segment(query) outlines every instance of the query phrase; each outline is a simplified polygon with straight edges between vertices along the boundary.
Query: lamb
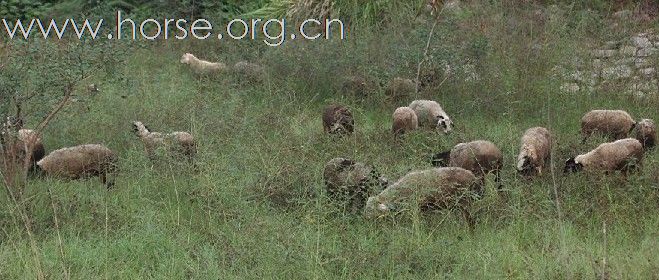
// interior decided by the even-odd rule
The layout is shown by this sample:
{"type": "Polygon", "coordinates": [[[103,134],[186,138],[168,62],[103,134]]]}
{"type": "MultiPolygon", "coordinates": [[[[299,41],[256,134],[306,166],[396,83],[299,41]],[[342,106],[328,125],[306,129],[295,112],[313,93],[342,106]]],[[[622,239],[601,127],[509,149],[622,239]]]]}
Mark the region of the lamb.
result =
{"type": "Polygon", "coordinates": [[[612,141],[626,138],[636,124],[632,117],[626,112],[622,110],[592,110],[584,115],[581,120],[581,133],[583,138],[582,142],[584,143],[590,136],[596,133],[599,133],[608,138],[612,141]]]}
{"type": "Polygon", "coordinates": [[[147,155],[153,160],[155,157],[156,150],[161,147],[165,147],[172,155],[181,155],[188,158],[189,161],[192,161],[197,152],[196,143],[192,135],[187,132],[174,132],[165,134],[158,132],[151,132],[148,127],[139,121],[135,121],[133,124],[134,131],[144,144],[147,155]]]}
{"type": "Polygon", "coordinates": [[[550,158],[552,143],[552,139],[550,131],[543,127],[534,127],[526,130],[521,139],[521,147],[517,159],[517,164],[516,168],[519,173],[528,176],[536,174],[541,176],[543,167],[550,158]]]}
{"type": "Polygon", "coordinates": [[[354,120],[352,114],[349,109],[341,105],[331,105],[325,108],[322,118],[324,132],[332,134],[351,134],[354,130],[354,120]]]}
{"type": "Polygon", "coordinates": [[[323,173],[323,177],[328,195],[334,200],[348,207],[354,211],[362,209],[368,197],[375,194],[385,188],[388,184],[388,180],[377,172],[374,168],[363,163],[344,158],[334,158],[325,164],[323,173]]]}
{"type": "Polygon", "coordinates": [[[201,75],[212,74],[224,71],[227,69],[226,65],[220,62],[211,62],[200,59],[190,53],[186,53],[180,58],[180,63],[190,65],[190,66],[196,74],[201,75]]]}
{"type": "Polygon", "coordinates": [[[573,173],[583,170],[592,171],[603,171],[607,173],[613,171],[620,170],[626,175],[628,171],[632,171],[641,165],[643,156],[643,148],[641,143],[637,139],[631,138],[627,138],[612,142],[600,144],[598,147],[585,154],[582,154],[567,160],[564,169],[564,173],[572,172],[573,173]]]}
{"type": "Polygon", "coordinates": [[[657,135],[657,131],[656,126],[652,119],[643,119],[636,123],[636,133],[635,138],[641,142],[645,149],[649,149],[655,146],[656,142],[657,135]]]}
{"type": "Polygon", "coordinates": [[[414,130],[418,128],[418,119],[416,113],[411,108],[407,107],[399,107],[394,111],[393,115],[392,132],[396,135],[401,135],[407,132],[414,130]]]}
{"type": "Polygon", "coordinates": [[[439,129],[445,133],[452,132],[453,124],[450,118],[444,111],[440,105],[436,101],[424,100],[415,100],[408,106],[416,113],[420,127],[429,127],[439,129]]]}
{"type": "Polygon", "coordinates": [[[114,185],[114,178],[110,178],[117,173],[118,167],[118,159],[115,153],[103,145],[97,144],[88,144],[59,149],[52,152],[37,163],[38,168],[47,174],[52,176],[75,179],[99,176],[102,182],[109,188],[114,185]]]}
{"type": "Polygon", "coordinates": [[[462,168],[456,167],[443,167],[411,172],[404,176],[395,183],[384,190],[377,195],[368,198],[364,211],[364,215],[368,218],[374,218],[386,215],[392,212],[399,212],[403,210],[403,206],[407,204],[413,207],[417,205],[423,210],[450,208],[456,205],[462,208],[464,215],[471,229],[473,226],[473,222],[467,209],[471,199],[470,191],[475,191],[474,187],[477,186],[477,179],[472,172],[462,168]]]}
{"type": "Polygon", "coordinates": [[[455,167],[460,167],[470,171],[483,181],[486,174],[495,173],[495,182],[500,183],[500,172],[503,166],[503,155],[499,148],[490,141],[480,140],[470,142],[457,144],[449,151],[439,153],[434,155],[431,163],[436,167],[442,167],[446,166],[455,167]]]}

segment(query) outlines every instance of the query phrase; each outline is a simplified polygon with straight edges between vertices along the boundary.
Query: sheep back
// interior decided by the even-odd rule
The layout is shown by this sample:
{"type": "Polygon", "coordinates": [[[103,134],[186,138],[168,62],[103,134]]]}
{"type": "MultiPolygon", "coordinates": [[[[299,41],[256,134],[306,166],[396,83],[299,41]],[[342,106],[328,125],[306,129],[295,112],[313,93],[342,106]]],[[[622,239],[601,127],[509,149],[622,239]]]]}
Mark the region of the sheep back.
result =
{"type": "Polygon", "coordinates": [[[454,205],[459,204],[463,205],[468,201],[471,196],[466,193],[471,190],[478,180],[473,173],[465,169],[457,167],[443,167],[411,172],[404,176],[395,183],[384,190],[377,195],[369,198],[365,207],[364,214],[368,217],[377,217],[392,211],[398,211],[405,204],[413,206],[416,205],[423,210],[439,208],[449,208],[454,205]]]}
{"type": "Polygon", "coordinates": [[[533,172],[540,174],[546,162],[550,156],[552,141],[550,131],[543,127],[534,127],[526,130],[521,139],[520,150],[517,159],[517,171],[530,175],[533,172]]]}
{"type": "Polygon", "coordinates": [[[73,179],[77,179],[86,177],[97,176],[101,177],[104,183],[112,184],[111,180],[106,182],[106,175],[112,173],[116,173],[118,159],[115,153],[103,145],[97,144],[88,144],[59,149],[52,152],[37,163],[39,167],[48,174],[52,176],[63,177],[73,179]]]}
{"type": "Polygon", "coordinates": [[[496,145],[489,141],[480,140],[470,142],[457,144],[450,152],[449,166],[464,168],[474,173],[476,176],[481,177],[491,171],[496,171],[501,170],[503,163],[503,155],[496,145]]]}
{"type": "Polygon", "coordinates": [[[641,163],[643,156],[643,148],[641,144],[637,139],[631,138],[627,138],[612,142],[600,144],[597,148],[585,154],[581,155],[575,157],[574,161],[579,164],[583,165],[586,170],[612,171],[617,170],[627,170],[632,168],[637,164],[641,163]]]}
{"type": "Polygon", "coordinates": [[[612,140],[616,140],[626,138],[635,125],[635,122],[628,112],[621,110],[592,110],[584,115],[581,120],[581,131],[584,141],[594,133],[599,133],[607,137],[612,140]]]}
{"type": "Polygon", "coordinates": [[[394,111],[393,116],[392,132],[397,135],[402,134],[414,130],[418,128],[418,119],[416,113],[411,108],[407,107],[399,107],[394,111]]]}

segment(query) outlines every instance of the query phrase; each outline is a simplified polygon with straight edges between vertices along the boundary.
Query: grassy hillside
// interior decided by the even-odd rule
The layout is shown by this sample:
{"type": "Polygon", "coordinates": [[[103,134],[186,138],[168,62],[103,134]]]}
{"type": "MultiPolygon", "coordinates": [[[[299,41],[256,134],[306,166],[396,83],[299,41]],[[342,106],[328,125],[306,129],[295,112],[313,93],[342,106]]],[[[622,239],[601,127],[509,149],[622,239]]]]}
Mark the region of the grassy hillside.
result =
{"type": "MultiPolygon", "coordinates": [[[[456,131],[448,136],[418,130],[397,141],[390,134],[391,112],[415,99],[389,100],[382,87],[395,76],[414,78],[432,22],[423,16],[379,30],[353,29],[347,41],[291,42],[274,49],[257,42],[167,42],[95,46],[111,52],[101,55],[111,62],[92,71],[86,82],[99,84],[101,94],[84,97],[82,88],[76,92],[80,99],[68,105],[43,134],[47,151],[83,143],[104,143],[120,155],[120,171],[116,186],[108,191],[96,179],[69,181],[47,178],[31,178],[18,205],[0,194],[0,279],[38,278],[113,279],[232,279],[289,278],[295,279],[436,278],[477,279],[575,279],[601,277],[632,279],[655,279],[659,273],[659,148],[646,153],[642,171],[627,178],[584,174],[563,175],[563,160],[593,148],[605,140],[595,137],[582,145],[578,134],[580,117],[589,110],[599,108],[625,109],[635,117],[659,120],[659,95],[636,98],[616,89],[565,94],[550,70],[557,65],[569,65],[574,58],[587,57],[592,47],[607,41],[623,39],[646,29],[659,31],[657,22],[613,25],[608,18],[591,11],[559,7],[486,5],[465,6],[460,12],[444,14],[430,44],[431,59],[424,69],[451,64],[453,75],[439,75],[440,86],[425,89],[416,98],[437,99],[456,122],[456,131]],[[459,142],[484,138],[497,144],[505,154],[504,191],[498,194],[489,180],[485,197],[471,206],[479,222],[471,234],[458,212],[414,213],[373,221],[337,210],[325,195],[321,169],[330,158],[344,156],[372,164],[393,181],[412,170],[429,168],[429,154],[448,149],[459,142]],[[139,119],[156,131],[190,131],[199,142],[198,170],[175,160],[148,161],[130,124],[139,119]],[[532,126],[547,126],[556,136],[551,171],[530,182],[515,175],[514,164],[522,131],[532,126]],[[244,59],[267,65],[268,73],[260,83],[232,74],[211,78],[198,78],[177,61],[184,51],[231,64],[244,59]],[[356,118],[356,134],[341,139],[323,134],[320,116],[323,107],[334,101],[349,106],[356,118]],[[363,75],[376,81],[376,89],[364,99],[347,94],[342,89],[342,76],[363,75]],[[18,211],[20,207],[29,216],[34,249],[18,211]],[[538,9],[547,16],[534,18],[538,9]]],[[[50,105],[39,98],[28,102],[28,126],[37,124],[40,110],[50,105]]]]}

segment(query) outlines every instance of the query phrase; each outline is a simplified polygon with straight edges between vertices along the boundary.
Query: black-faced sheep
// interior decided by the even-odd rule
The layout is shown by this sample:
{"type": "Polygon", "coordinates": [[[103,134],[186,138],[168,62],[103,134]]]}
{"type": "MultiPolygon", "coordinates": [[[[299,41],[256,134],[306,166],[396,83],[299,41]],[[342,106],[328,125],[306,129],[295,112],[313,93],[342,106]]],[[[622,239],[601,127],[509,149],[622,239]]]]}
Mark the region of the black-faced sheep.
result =
{"type": "Polygon", "coordinates": [[[636,125],[636,131],[635,138],[641,142],[645,149],[649,149],[655,146],[656,144],[657,133],[657,129],[655,123],[650,119],[641,119],[636,125]]]}
{"type": "Polygon", "coordinates": [[[440,105],[436,101],[426,100],[414,100],[409,106],[416,114],[418,118],[419,127],[427,127],[440,130],[445,133],[451,132],[453,128],[453,123],[449,116],[445,112],[440,105]]]}
{"type": "Polygon", "coordinates": [[[354,120],[352,114],[349,109],[343,106],[339,105],[331,105],[326,107],[322,116],[322,120],[323,124],[324,132],[332,134],[351,134],[354,130],[354,120]]]}
{"type": "Polygon", "coordinates": [[[625,174],[630,171],[636,169],[641,163],[643,156],[643,148],[641,144],[637,139],[631,138],[627,138],[612,142],[600,144],[598,147],[587,153],[568,159],[565,164],[564,173],[573,172],[577,172],[582,170],[611,172],[617,170],[621,171],[625,174]]]}
{"type": "Polygon", "coordinates": [[[413,80],[404,78],[396,77],[388,83],[385,89],[385,93],[387,97],[393,100],[401,100],[406,98],[416,92],[416,84],[413,80]]]}
{"type": "Polygon", "coordinates": [[[399,107],[394,111],[393,115],[392,132],[396,135],[400,135],[418,128],[418,119],[415,112],[411,108],[407,107],[399,107]]]}
{"type": "Polygon", "coordinates": [[[373,195],[385,188],[388,183],[387,179],[379,174],[374,168],[363,163],[344,158],[334,158],[325,164],[323,173],[323,177],[328,195],[332,199],[346,206],[353,211],[361,210],[369,196],[373,195]]]}
{"type": "Polygon", "coordinates": [[[611,141],[626,138],[632,130],[636,124],[633,118],[626,111],[620,110],[592,110],[584,115],[581,120],[581,133],[583,138],[582,142],[585,142],[592,135],[596,133],[602,134],[603,136],[608,137],[611,141]]]}
{"type": "Polygon", "coordinates": [[[451,208],[457,206],[461,208],[470,227],[474,226],[467,208],[471,199],[473,196],[470,192],[478,191],[474,188],[477,184],[477,179],[472,172],[462,168],[456,167],[446,167],[444,168],[435,168],[424,170],[411,172],[404,176],[395,183],[384,190],[377,195],[368,198],[364,211],[364,215],[368,218],[374,218],[409,209],[404,209],[405,204],[412,207],[420,207],[421,210],[442,209],[451,208]]]}
{"type": "Polygon", "coordinates": [[[102,182],[109,188],[114,185],[114,176],[117,172],[118,168],[118,159],[115,153],[103,145],[97,144],[88,144],[72,147],[59,149],[52,152],[42,159],[37,162],[37,167],[49,175],[52,176],[74,179],[99,176],[102,182]]]}
{"type": "Polygon", "coordinates": [[[480,140],[470,142],[457,144],[449,151],[435,154],[432,159],[433,166],[441,166],[460,167],[469,170],[483,181],[486,174],[491,173],[495,173],[495,182],[500,183],[500,172],[503,166],[503,155],[499,148],[490,141],[480,140]]]}
{"type": "Polygon", "coordinates": [[[227,69],[226,65],[220,62],[211,62],[200,59],[190,53],[186,53],[180,58],[180,63],[189,65],[195,73],[200,75],[211,74],[224,71],[227,69]]]}
{"type": "Polygon", "coordinates": [[[521,147],[518,155],[516,168],[519,173],[526,176],[541,175],[543,167],[550,158],[552,143],[552,139],[550,131],[543,127],[534,127],[526,130],[521,139],[521,147]]]}
{"type": "Polygon", "coordinates": [[[143,142],[147,156],[153,160],[155,157],[157,149],[163,147],[173,155],[178,155],[186,157],[190,161],[192,161],[197,152],[196,143],[192,135],[187,132],[175,132],[169,133],[151,132],[142,122],[136,121],[133,124],[133,129],[136,134],[143,142]]]}

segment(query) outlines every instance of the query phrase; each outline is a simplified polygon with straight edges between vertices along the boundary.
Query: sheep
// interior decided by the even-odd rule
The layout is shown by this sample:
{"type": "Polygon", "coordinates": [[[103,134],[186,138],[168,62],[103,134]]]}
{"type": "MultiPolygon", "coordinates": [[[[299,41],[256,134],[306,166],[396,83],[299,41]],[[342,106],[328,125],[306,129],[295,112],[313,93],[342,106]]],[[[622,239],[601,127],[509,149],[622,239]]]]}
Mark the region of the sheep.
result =
{"type": "Polygon", "coordinates": [[[332,134],[351,134],[354,130],[354,120],[352,114],[349,109],[341,105],[330,105],[325,108],[322,118],[324,132],[332,134]]]}
{"type": "Polygon", "coordinates": [[[414,130],[418,128],[418,119],[416,113],[411,108],[407,107],[399,107],[394,111],[393,115],[392,132],[396,135],[401,135],[407,132],[414,130]]]}
{"type": "Polygon", "coordinates": [[[649,149],[655,146],[656,142],[657,132],[656,126],[652,119],[643,119],[638,121],[636,125],[636,133],[635,138],[641,142],[645,149],[649,149]]]}
{"type": "Polygon", "coordinates": [[[599,133],[606,137],[611,141],[622,139],[627,137],[634,127],[636,123],[630,115],[630,114],[622,110],[592,110],[584,115],[581,120],[581,133],[583,138],[582,143],[585,143],[588,138],[595,133],[599,133]]]}
{"type": "Polygon", "coordinates": [[[114,185],[114,176],[117,172],[118,168],[118,158],[115,153],[103,145],[97,144],[86,144],[77,146],[55,150],[42,159],[37,162],[37,165],[40,170],[51,176],[75,179],[99,176],[102,182],[109,188],[114,185]]]}
{"type": "Polygon", "coordinates": [[[173,155],[181,155],[188,158],[191,163],[197,151],[195,140],[191,134],[187,132],[174,132],[165,134],[158,132],[151,132],[148,127],[139,121],[133,121],[133,129],[136,134],[143,142],[147,156],[151,159],[155,159],[155,153],[157,148],[164,147],[173,155]]]}
{"type": "Polygon", "coordinates": [[[606,173],[619,170],[624,174],[637,168],[641,165],[643,156],[643,148],[641,143],[637,139],[631,138],[628,138],[601,144],[596,148],[585,154],[578,155],[569,159],[565,162],[564,173],[570,173],[578,172],[582,170],[593,171],[603,171],[606,173]]]}
{"type": "Polygon", "coordinates": [[[460,167],[471,171],[479,178],[483,181],[486,174],[495,173],[495,182],[499,183],[499,189],[501,188],[500,181],[500,172],[503,166],[503,155],[499,148],[490,141],[480,140],[470,142],[457,144],[449,151],[436,154],[432,157],[431,164],[436,167],[460,167]]]}
{"type": "Polygon", "coordinates": [[[377,172],[374,168],[363,163],[340,157],[332,159],[324,165],[323,177],[328,195],[333,199],[350,207],[353,211],[362,209],[368,197],[375,194],[385,188],[388,184],[388,180],[377,172]]]}
{"type": "Polygon", "coordinates": [[[226,70],[227,68],[225,64],[220,62],[211,62],[200,59],[190,53],[186,53],[180,58],[180,63],[190,65],[190,66],[196,74],[201,75],[211,74],[221,72],[226,70]]]}
{"type": "Polygon", "coordinates": [[[245,61],[238,61],[233,67],[233,71],[236,73],[244,76],[250,80],[257,82],[262,80],[265,74],[265,71],[262,65],[245,61]]]}
{"type": "Polygon", "coordinates": [[[370,94],[377,89],[377,84],[369,79],[358,75],[354,75],[356,76],[351,76],[345,77],[342,83],[341,90],[343,93],[360,98],[365,98],[370,94]]]}
{"type": "Polygon", "coordinates": [[[416,93],[416,84],[413,80],[397,77],[390,81],[385,89],[385,93],[388,98],[395,100],[399,100],[407,97],[411,94],[416,93]]]}
{"type": "Polygon", "coordinates": [[[466,220],[471,228],[473,228],[473,222],[467,209],[472,196],[468,193],[475,190],[474,187],[477,186],[477,178],[471,171],[457,167],[446,167],[442,168],[435,168],[418,171],[414,171],[407,174],[375,196],[369,197],[364,208],[364,216],[368,218],[375,218],[383,216],[395,211],[400,212],[405,204],[413,206],[418,205],[421,210],[426,210],[446,208],[450,208],[456,205],[462,208],[466,220]]]}
{"type": "Polygon", "coordinates": [[[408,107],[414,110],[418,118],[419,127],[429,127],[438,129],[445,133],[450,133],[453,127],[453,123],[448,115],[444,111],[440,105],[436,101],[424,100],[413,100],[408,107]]]}
{"type": "Polygon", "coordinates": [[[521,139],[521,147],[518,155],[516,168],[519,173],[528,176],[536,174],[541,176],[543,167],[550,158],[550,154],[552,145],[552,139],[550,131],[543,127],[534,127],[526,130],[521,139]]]}

